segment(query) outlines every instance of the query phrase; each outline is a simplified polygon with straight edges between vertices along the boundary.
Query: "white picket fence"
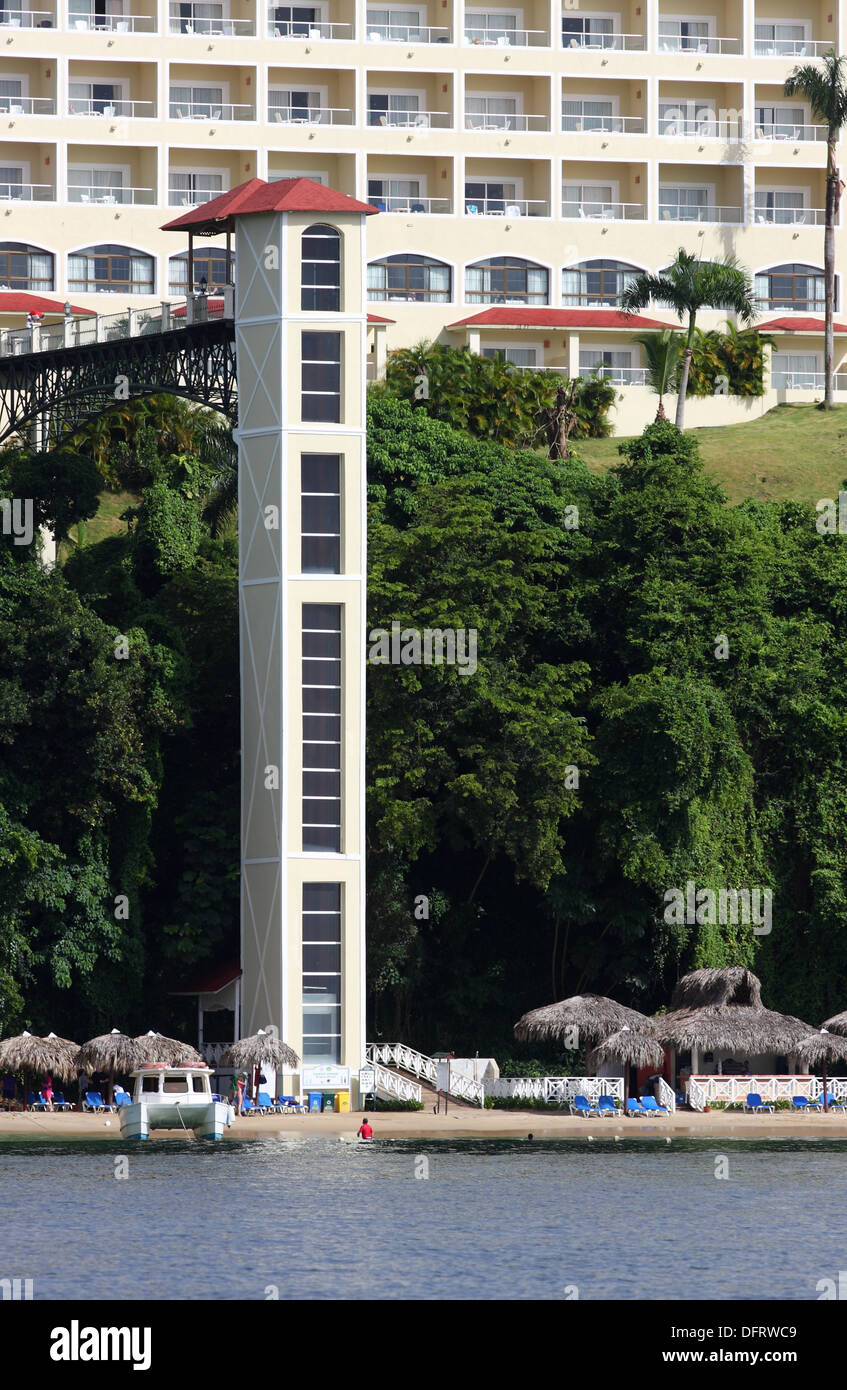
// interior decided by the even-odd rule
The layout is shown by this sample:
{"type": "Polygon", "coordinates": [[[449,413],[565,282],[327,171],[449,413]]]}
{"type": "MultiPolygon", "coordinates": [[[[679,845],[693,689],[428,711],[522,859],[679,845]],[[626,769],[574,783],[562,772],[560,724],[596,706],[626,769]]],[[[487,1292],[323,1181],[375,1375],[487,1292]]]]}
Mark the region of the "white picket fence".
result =
{"type": "MultiPolygon", "coordinates": [[[[687,1101],[693,1110],[702,1112],[706,1106],[718,1101],[728,1104],[744,1103],[749,1093],[757,1093],[766,1104],[779,1100],[790,1100],[795,1096],[804,1096],[813,1101],[822,1093],[822,1083],[819,1077],[810,1075],[716,1076],[693,1076],[689,1078],[686,1090],[687,1101]]],[[[847,1099],[847,1077],[827,1078],[827,1092],[837,1100],[847,1099]]]]}
{"type": "Polygon", "coordinates": [[[624,1083],[622,1078],[603,1077],[558,1077],[547,1076],[543,1077],[512,1078],[504,1077],[485,1083],[485,1093],[496,1098],[530,1100],[540,1100],[549,1104],[566,1105],[575,1095],[583,1095],[590,1103],[596,1103],[600,1095],[609,1095],[623,1103],[624,1093],[624,1083]]]}

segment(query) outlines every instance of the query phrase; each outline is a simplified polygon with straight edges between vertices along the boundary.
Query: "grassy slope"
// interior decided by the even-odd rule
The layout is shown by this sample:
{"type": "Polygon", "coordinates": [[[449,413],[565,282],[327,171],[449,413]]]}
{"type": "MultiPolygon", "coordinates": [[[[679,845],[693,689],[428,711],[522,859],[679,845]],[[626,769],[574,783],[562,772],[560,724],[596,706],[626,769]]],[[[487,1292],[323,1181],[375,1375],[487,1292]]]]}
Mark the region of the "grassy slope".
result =
{"type": "MultiPolygon", "coordinates": [[[[748,497],[764,500],[794,499],[813,504],[823,497],[835,498],[847,472],[847,407],[841,406],[825,413],[812,405],[788,405],[777,407],[758,420],[745,424],[693,430],[706,468],[721,485],[734,503],[748,497]]],[[[618,461],[617,447],[623,439],[616,438],[578,441],[575,448],[593,471],[604,472],[618,461]]]]}

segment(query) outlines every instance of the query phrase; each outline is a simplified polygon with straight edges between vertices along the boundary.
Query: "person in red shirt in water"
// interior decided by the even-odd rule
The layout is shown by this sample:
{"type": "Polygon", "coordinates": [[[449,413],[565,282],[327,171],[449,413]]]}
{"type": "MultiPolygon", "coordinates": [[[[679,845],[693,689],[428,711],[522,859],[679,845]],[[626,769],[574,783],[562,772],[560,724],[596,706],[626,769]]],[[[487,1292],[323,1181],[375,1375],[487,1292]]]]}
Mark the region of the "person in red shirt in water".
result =
{"type": "Polygon", "coordinates": [[[364,1115],[362,1123],[358,1131],[357,1137],[364,1139],[372,1139],[373,1135],[373,1129],[369,1122],[369,1118],[368,1115],[364,1115]]]}

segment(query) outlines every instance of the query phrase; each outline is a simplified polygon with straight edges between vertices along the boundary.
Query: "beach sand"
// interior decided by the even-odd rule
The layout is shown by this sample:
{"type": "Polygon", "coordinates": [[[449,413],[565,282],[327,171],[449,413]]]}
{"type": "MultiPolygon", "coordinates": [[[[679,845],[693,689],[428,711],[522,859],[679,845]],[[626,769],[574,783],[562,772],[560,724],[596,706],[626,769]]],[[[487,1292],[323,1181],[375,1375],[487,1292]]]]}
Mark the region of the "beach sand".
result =
{"type": "MultiPolygon", "coordinates": [[[[595,1120],[537,1111],[498,1111],[454,1107],[445,1115],[431,1112],[370,1112],[376,1140],[525,1139],[530,1132],[537,1140],[566,1139],[639,1139],[664,1141],[669,1136],[681,1139],[847,1139],[847,1116],[839,1114],[777,1112],[773,1115],[714,1112],[703,1114],[688,1111],[649,1120],[605,1119],[595,1120]]],[[[120,1139],[119,1116],[75,1112],[60,1114],[0,1112],[0,1148],[4,1139],[120,1139]]],[[[309,1138],[355,1136],[363,1116],[355,1112],[257,1117],[236,1119],[224,1135],[228,1139],[248,1139],[279,1135],[309,1138]]],[[[155,1130],[155,1138],[184,1138],[185,1130],[155,1130]]]]}

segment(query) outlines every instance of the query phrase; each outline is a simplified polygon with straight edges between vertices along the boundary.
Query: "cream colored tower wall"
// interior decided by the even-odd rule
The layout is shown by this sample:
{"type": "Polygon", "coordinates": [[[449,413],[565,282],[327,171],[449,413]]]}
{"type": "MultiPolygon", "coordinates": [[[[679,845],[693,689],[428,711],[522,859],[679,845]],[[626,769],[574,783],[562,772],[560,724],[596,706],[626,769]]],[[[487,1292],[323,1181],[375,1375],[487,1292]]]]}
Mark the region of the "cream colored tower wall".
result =
{"type": "Polygon", "coordinates": [[[363,419],[366,335],[363,292],[364,220],[359,214],[292,213],[249,216],[236,221],[236,339],[239,391],[239,509],[242,699],[242,917],[243,1027],[247,1033],[272,1022],[297,1053],[302,1054],[302,884],[328,882],[342,885],[341,1063],[358,1069],[364,1051],[364,756],[365,488],[363,419]],[[342,606],[342,848],[339,854],[302,851],[301,664],[302,604],[327,603],[342,606]],[[301,574],[300,454],[336,452],[342,457],[341,574],[312,576],[301,574]],[[301,334],[305,328],[342,333],[342,424],[314,424],[301,422],[301,334]],[[342,236],[342,310],[336,314],[300,310],[302,232],[316,223],[330,223],[342,236]],[[278,508],[279,526],[267,528],[267,508],[278,508]],[[269,770],[279,768],[279,786],[269,770]]]}

